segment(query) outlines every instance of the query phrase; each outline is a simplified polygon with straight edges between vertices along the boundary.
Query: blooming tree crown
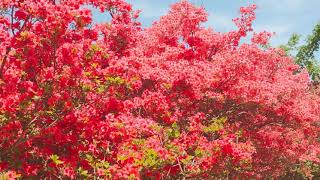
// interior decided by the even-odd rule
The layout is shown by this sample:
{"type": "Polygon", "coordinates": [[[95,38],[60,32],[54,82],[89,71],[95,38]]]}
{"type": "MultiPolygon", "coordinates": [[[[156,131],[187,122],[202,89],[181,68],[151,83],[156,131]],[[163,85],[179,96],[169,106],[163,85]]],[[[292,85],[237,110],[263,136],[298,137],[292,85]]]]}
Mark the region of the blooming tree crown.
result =
{"type": "Polygon", "coordinates": [[[196,7],[185,0],[171,6],[170,11],[149,27],[142,28],[138,20],[139,11],[134,11],[131,5],[122,0],[0,0],[0,35],[0,173],[11,178],[19,177],[86,178],[143,179],[147,177],[161,178],[202,177],[279,177],[305,162],[319,164],[318,128],[320,109],[319,95],[311,88],[307,71],[298,71],[298,67],[281,49],[265,47],[271,34],[267,32],[254,32],[250,43],[240,43],[241,39],[253,31],[252,27],[256,6],[241,7],[239,18],[233,19],[238,29],[225,33],[217,32],[202,25],[208,19],[204,8],[196,7]],[[99,24],[92,20],[91,6],[110,15],[111,21],[99,24]]]}

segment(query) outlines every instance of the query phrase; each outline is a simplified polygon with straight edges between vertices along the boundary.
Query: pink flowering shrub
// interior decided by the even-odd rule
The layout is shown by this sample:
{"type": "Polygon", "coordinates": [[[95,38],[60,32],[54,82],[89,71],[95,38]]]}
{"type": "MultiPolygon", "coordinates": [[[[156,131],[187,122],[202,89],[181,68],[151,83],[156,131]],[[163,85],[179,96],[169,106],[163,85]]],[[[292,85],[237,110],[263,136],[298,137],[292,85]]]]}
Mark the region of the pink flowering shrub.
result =
{"type": "Polygon", "coordinates": [[[138,11],[133,11],[131,5],[122,0],[0,0],[0,35],[0,175],[9,178],[58,178],[81,179],[85,178],[128,179],[143,179],[148,178],[163,179],[219,177],[224,178],[260,178],[277,177],[296,172],[308,176],[319,163],[319,144],[318,140],[320,105],[319,94],[310,87],[308,73],[304,71],[298,73],[298,66],[278,48],[262,48],[258,45],[266,45],[271,34],[266,32],[254,33],[251,43],[239,43],[240,39],[253,30],[251,26],[255,16],[255,5],[240,8],[240,17],[233,20],[239,29],[224,34],[204,27],[203,23],[207,20],[207,14],[203,8],[196,7],[186,1],[173,4],[168,14],[162,17],[150,27],[143,29],[138,21],[138,11]],[[97,24],[92,21],[92,13],[87,6],[91,6],[111,15],[112,21],[105,23],[97,24]]]}

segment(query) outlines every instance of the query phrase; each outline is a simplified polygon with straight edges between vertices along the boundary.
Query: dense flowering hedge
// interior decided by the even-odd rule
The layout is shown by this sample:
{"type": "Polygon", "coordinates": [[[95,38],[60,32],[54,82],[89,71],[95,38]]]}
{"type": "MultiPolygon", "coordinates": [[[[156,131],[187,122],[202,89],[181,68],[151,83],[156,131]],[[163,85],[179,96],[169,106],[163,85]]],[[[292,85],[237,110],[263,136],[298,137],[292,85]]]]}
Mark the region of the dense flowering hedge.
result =
{"type": "Polygon", "coordinates": [[[148,28],[142,28],[137,20],[139,12],[132,10],[132,6],[122,0],[0,0],[0,177],[13,178],[40,178],[81,179],[86,178],[139,179],[150,178],[163,179],[220,177],[233,179],[248,177],[257,178],[278,177],[297,172],[309,177],[320,162],[318,136],[319,128],[320,100],[317,90],[311,87],[307,72],[296,65],[279,49],[265,47],[271,34],[266,32],[253,33],[251,43],[239,43],[252,29],[255,6],[241,7],[240,17],[233,20],[238,30],[222,33],[204,27],[202,23],[206,21],[207,15],[203,8],[196,7],[186,1],[173,4],[168,14],[148,28]],[[93,22],[90,7],[94,7],[111,16],[111,22],[97,24],[93,22]]]}

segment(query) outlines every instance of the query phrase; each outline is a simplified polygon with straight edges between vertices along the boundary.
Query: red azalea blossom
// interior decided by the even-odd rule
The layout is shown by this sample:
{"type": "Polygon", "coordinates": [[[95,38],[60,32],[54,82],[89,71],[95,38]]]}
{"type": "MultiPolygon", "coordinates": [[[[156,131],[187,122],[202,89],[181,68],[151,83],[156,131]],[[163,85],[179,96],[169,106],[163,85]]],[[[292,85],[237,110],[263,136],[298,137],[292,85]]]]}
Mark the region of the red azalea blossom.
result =
{"type": "Polygon", "coordinates": [[[63,170],[63,175],[65,175],[65,176],[70,178],[73,179],[75,178],[75,173],[73,169],[68,167],[63,170]]]}
{"type": "Polygon", "coordinates": [[[25,11],[21,10],[19,10],[15,12],[15,17],[20,20],[24,20],[28,15],[25,11]]]}

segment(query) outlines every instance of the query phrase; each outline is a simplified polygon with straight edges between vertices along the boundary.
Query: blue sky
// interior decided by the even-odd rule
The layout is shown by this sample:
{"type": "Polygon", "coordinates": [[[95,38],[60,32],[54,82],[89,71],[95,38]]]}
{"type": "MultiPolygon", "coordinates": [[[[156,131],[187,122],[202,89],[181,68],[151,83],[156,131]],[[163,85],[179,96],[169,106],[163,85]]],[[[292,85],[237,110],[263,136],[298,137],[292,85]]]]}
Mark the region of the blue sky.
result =
{"type": "MultiPolygon", "coordinates": [[[[189,1],[197,5],[204,6],[209,14],[208,22],[204,25],[213,27],[215,30],[224,32],[235,28],[231,19],[237,16],[240,7],[250,4],[255,4],[259,7],[256,12],[257,18],[253,26],[256,31],[261,31],[266,30],[277,34],[272,38],[271,43],[274,45],[278,45],[286,42],[292,33],[297,33],[303,35],[309,34],[312,30],[314,25],[320,21],[320,15],[319,10],[320,4],[320,0],[191,0],[189,1]]],[[[166,14],[171,4],[179,1],[177,0],[128,0],[128,2],[132,4],[135,9],[141,9],[142,11],[140,16],[140,20],[144,26],[148,26],[162,15],[166,14]]]]}

